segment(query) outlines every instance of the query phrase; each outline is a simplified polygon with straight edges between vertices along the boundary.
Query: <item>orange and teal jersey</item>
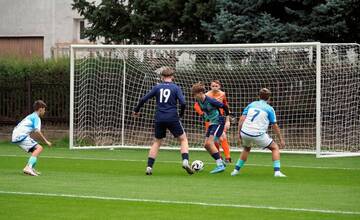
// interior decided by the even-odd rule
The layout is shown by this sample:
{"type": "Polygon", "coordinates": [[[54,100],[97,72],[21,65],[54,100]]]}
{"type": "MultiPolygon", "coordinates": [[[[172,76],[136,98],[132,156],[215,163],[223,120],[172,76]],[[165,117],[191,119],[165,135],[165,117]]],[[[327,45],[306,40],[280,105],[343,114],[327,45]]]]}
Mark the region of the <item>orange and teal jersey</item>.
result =
{"type": "MultiPolygon", "coordinates": [[[[229,108],[229,107],[225,92],[222,91],[214,92],[210,90],[210,91],[207,92],[206,95],[207,96],[211,98],[213,98],[222,103],[229,108]]],[[[202,116],[204,113],[201,109],[201,108],[197,102],[195,102],[194,108],[198,115],[202,116]]],[[[221,107],[220,111],[221,115],[224,115],[224,111],[221,107]]]]}

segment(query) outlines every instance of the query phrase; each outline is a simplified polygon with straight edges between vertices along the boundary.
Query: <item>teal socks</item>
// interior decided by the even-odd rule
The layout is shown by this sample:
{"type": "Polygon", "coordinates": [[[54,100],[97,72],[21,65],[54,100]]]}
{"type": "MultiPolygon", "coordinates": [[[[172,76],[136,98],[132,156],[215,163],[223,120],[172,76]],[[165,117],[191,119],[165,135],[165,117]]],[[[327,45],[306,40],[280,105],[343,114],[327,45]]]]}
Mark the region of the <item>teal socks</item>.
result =
{"type": "Polygon", "coordinates": [[[37,161],[37,157],[31,156],[28,161],[29,168],[30,166],[31,168],[35,167],[37,161]]]}
{"type": "Polygon", "coordinates": [[[235,169],[239,171],[241,167],[242,168],[244,166],[245,162],[244,160],[239,159],[236,164],[235,169]]]}

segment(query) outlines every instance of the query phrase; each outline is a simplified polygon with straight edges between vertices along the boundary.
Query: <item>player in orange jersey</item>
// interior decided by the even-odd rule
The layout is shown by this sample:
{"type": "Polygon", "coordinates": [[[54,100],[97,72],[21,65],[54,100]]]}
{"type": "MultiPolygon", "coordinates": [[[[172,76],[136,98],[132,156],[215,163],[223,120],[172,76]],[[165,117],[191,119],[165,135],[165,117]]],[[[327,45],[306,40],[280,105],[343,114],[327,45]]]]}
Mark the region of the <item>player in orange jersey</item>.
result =
{"type": "MultiPolygon", "coordinates": [[[[225,92],[221,91],[221,84],[219,80],[213,80],[210,85],[211,86],[211,90],[206,93],[206,95],[217,100],[218,101],[229,107],[225,92]]],[[[227,163],[231,163],[230,148],[227,140],[226,131],[230,127],[230,123],[226,123],[225,126],[223,133],[218,142],[215,142],[215,146],[219,149],[219,142],[220,142],[221,145],[225,156],[225,162],[227,163]]],[[[197,102],[196,102],[194,106],[196,112],[201,116],[205,115],[204,114],[197,102]]],[[[207,130],[209,126],[209,122],[205,119],[205,129],[207,130]]],[[[220,108],[220,112],[223,116],[224,114],[224,110],[220,108]]]]}

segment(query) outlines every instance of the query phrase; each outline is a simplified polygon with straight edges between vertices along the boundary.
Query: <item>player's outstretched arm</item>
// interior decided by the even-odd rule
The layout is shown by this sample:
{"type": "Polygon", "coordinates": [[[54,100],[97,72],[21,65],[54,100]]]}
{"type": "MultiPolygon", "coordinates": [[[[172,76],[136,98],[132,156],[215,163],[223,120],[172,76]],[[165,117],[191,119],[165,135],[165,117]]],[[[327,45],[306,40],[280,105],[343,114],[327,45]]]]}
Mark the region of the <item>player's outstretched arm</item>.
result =
{"type": "Polygon", "coordinates": [[[179,117],[182,118],[183,118],[186,108],[186,104],[181,104],[180,106],[180,110],[179,117]]]}
{"type": "Polygon", "coordinates": [[[34,133],[38,136],[50,147],[52,146],[52,143],[46,139],[44,135],[43,135],[41,131],[35,131],[34,133]]]}
{"type": "Polygon", "coordinates": [[[246,118],[246,115],[242,115],[239,119],[238,124],[238,134],[240,137],[241,138],[240,134],[242,127],[243,124],[246,118]]]}
{"type": "Polygon", "coordinates": [[[238,124],[238,143],[240,147],[241,145],[241,136],[240,131],[241,133],[242,126],[246,118],[246,115],[242,115],[239,119],[238,124]]]}
{"type": "Polygon", "coordinates": [[[177,85],[176,89],[176,93],[178,101],[179,101],[180,107],[179,117],[182,118],[183,118],[185,111],[186,107],[186,103],[185,98],[181,89],[177,85]]]}
{"type": "Polygon", "coordinates": [[[279,146],[280,148],[284,148],[285,146],[285,141],[282,136],[281,133],[280,128],[277,123],[276,123],[272,125],[272,127],[279,141],[279,146]]]}
{"type": "Polygon", "coordinates": [[[139,112],[140,110],[147,101],[151,98],[156,95],[156,87],[153,87],[151,91],[146,94],[145,96],[140,99],[137,105],[133,110],[133,113],[131,113],[135,116],[139,116],[140,115],[139,112]]]}

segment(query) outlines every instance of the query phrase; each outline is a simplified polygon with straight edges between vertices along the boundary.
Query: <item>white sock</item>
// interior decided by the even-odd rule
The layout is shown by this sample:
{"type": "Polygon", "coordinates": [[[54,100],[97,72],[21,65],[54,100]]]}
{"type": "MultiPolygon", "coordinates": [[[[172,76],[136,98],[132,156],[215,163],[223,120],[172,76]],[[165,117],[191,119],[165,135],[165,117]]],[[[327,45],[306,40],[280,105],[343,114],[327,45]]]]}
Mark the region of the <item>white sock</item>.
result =
{"type": "Polygon", "coordinates": [[[217,166],[223,165],[222,159],[217,159],[216,162],[217,166]]]}

